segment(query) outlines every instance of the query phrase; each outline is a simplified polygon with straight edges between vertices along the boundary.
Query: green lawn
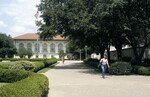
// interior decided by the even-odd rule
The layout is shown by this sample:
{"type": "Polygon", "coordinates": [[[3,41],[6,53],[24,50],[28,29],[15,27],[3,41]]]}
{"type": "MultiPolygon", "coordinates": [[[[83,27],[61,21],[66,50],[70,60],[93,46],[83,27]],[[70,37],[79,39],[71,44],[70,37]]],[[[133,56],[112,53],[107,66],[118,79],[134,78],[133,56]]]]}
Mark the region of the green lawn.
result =
{"type": "Polygon", "coordinates": [[[45,73],[46,72],[57,65],[59,64],[57,63],[54,64],[49,67],[43,69],[37,72],[38,73],[45,73]]]}

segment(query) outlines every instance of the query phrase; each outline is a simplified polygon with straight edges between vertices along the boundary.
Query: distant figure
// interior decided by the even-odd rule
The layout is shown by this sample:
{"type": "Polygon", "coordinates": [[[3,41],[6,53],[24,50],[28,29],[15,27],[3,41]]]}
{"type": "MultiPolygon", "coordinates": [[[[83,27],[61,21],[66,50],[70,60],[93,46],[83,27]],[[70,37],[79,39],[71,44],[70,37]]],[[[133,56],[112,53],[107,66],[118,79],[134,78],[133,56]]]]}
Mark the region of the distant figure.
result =
{"type": "Polygon", "coordinates": [[[65,58],[64,60],[64,55],[62,58],[62,62],[64,65],[65,58]]]}
{"type": "Polygon", "coordinates": [[[102,72],[102,78],[105,78],[106,66],[107,65],[109,69],[109,65],[108,60],[105,54],[104,56],[100,61],[102,72]]]}

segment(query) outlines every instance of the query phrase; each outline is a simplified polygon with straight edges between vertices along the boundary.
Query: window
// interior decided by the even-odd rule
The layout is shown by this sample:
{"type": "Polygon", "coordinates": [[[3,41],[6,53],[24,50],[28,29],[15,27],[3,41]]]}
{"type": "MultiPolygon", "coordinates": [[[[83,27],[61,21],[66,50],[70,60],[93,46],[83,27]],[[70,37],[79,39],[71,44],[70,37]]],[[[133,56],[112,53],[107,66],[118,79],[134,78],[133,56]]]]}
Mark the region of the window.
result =
{"type": "Polygon", "coordinates": [[[35,52],[39,52],[40,51],[39,44],[37,46],[37,42],[35,45],[35,52]]]}
{"type": "Polygon", "coordinates": [[[45,42],[43,45],[43,52],[47,52],[47,44],[45,42]]]}
{"type": "Polygon", "coordinates": [[[50,52],[53,52],[54,54],[55,50],[55,44],[53,42],[50,46],[50,52]]]}
{"type": "Polygon", "coordinates": [[[59,52],[63,50],[63,44],[61,42],[58,46],[58,52],[59,52]]]}
{"type": "Polygon", "coordinates": [[[24,48],[24,44],[22,43],[19,44],[19,49],[20,49],[24,48]]]}
{"type": "Polygon", "coordinates": [[[33,44],[29,43],[27,45],[27,50],[32,51],[32,45],[33,44]]]}

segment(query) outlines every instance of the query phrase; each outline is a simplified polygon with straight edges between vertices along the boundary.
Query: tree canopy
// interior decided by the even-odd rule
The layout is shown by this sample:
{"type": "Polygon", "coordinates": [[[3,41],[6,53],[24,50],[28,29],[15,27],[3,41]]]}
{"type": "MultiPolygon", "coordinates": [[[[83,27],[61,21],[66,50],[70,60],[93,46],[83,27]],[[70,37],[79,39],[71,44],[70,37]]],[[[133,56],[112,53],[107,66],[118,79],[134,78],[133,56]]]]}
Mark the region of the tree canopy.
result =
{"type": "Polygon", "coordinates": [[[9,36],[5,35],[7,34],[0,33],[0,57],[2,58],[9,57],[13,57],[14,54],[16,54],[16,49],[13,44],[13,39],[9,36]]]}
{"type": "Polygon", "coordinates": [[[40,34],[41,38],[45,38],[50,37],[54,35],[60,34],[65,36],[75,42],[78,48],[82,48],[86,45],[94,51],[97,52],[101,53],[101,55],[103,55],[106,48],[107,49],[109,54],[109,51],[110,45],[114,45],[117,51],[118,55],[118,59],[120,59],[121,61],[122,55],[122,47],[127,44],[131,46],[133,49],[135,57],[136,60],[140,60],[143,56],[145,50],[150,44],[150,1],[148,0],[62,0],[42,0],[38,7],[42,14],[41,16],[43,19],[42,21],[38,21],[37,25],[39,26],[40,34]]]}

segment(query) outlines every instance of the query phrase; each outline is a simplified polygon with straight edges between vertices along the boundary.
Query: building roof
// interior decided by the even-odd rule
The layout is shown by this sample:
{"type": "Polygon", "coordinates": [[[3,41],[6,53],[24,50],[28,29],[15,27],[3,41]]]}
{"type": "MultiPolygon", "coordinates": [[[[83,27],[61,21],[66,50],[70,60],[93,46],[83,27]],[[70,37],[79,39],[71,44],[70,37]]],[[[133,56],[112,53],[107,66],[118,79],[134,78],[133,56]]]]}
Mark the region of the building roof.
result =
{"type": "MultiPolygon", "coordinates": [[[[28,33],[26,34],[21,35],[13,38],[16,40],[37,40],[39,37],[40,36],[36,33],[28,33]]],[[[57,35],[53,37],[52,40],[65,40],[65,38],[60,35],[57,35]]]]}

